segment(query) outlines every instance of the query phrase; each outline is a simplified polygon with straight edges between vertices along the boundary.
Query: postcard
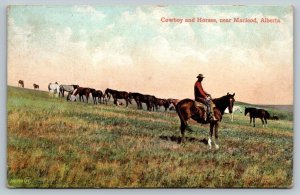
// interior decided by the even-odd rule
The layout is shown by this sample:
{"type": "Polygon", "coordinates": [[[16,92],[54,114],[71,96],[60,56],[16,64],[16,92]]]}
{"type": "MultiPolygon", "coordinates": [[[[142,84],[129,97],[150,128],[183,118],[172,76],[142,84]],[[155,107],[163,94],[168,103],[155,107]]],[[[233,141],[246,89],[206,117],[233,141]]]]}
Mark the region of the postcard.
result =
{"type": "Polygon", "coordinates": [[[293,11],[293,6],[177,5],[85,6],[81,5],[55,6],[12,5],[7,7],[7,121],[7,187],[12,188],[291,188],[293,184],[293,11]]]}

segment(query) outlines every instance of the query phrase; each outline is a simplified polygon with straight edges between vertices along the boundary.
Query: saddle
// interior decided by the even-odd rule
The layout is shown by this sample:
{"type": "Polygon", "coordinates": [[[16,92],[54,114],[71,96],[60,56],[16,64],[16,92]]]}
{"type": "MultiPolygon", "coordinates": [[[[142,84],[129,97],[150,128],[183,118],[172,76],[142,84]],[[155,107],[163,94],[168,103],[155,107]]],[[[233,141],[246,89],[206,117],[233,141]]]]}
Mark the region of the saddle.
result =
{"type": "MultiPolygon", "coordinates": [[[[195,102],[195,106],[197,107],[204,108],[204,109],[207,113],[207,106],[204,104],[200,102],[197,101],[193,101],[195,102]]],[[[214,103],[212,103],[214,108],[216,107],[214,103]]]]}
{"type": "MultiPolygon", "coordinates": [[[[203,103],[197,101],[193,101],[195,102],[195,105],[199,112],[200,110],[201,109],[205,111],[204,115],[204,119],[207,120],[207,116],[210,115],[208,113],[208,109],[206,105],[203,103]]],[[[213,108],[216,106],[214,105],[216,104],[212,103],[213,104],[213,108]]]]}
{"type": "Polygon", "coordinates": [[[195,102],[195,106],[198,108],[203,108],[207,113],[207,106],[204,104],[200,102],[196,101],[193,102],[195,102]]]}

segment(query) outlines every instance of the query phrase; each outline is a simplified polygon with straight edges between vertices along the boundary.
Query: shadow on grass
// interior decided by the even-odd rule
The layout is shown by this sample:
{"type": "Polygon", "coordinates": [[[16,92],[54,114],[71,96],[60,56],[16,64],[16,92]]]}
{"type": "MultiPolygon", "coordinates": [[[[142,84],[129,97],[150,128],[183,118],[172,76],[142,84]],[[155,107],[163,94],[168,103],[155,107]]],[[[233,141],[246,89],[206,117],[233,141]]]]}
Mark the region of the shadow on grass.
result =
{"type": "MultiPolygon", "coordinates": [[[[181,137],[172,135],[173,136],[166,136],[162,135],[158,137],[161,139],[167,141],[178,142],[176,143],[180,144],[182,140],[181,141],[181,137]]],[[[206,145],[208,144],[208,140],[205,138],[201,139],[193,137],[185,137],[185,142],[191,142],[196,143],[194,142],[204,143],[206,145]]]]}

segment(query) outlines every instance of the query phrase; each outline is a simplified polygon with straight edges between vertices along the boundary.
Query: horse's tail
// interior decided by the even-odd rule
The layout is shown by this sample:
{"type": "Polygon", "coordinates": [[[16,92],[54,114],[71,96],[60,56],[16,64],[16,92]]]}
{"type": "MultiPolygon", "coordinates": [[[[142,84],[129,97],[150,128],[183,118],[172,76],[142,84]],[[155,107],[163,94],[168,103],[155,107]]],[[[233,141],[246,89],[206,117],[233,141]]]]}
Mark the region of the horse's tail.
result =
{"type": "Polygon", "coordinates": [[[185,125],[186,126],[187,126],[187,122],[184,118],[181,111],[180,107],[182,106],[182,101],[178,102],[176,106],[175,105],[176,111],[180,119],[181,123],[185,125]]]}

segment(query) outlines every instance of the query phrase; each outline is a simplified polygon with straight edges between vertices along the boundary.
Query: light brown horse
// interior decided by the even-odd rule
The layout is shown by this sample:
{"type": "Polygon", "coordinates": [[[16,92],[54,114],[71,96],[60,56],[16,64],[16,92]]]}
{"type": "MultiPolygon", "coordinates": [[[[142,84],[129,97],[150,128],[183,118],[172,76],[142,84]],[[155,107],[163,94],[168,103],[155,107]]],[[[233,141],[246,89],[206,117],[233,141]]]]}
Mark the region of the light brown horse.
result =
{"type": "Polygon", "coordinates": [[[234,100],[235,93],[231,94],[227,93],[228,94],[219,98],[213,99],[213,103],[215,104],[214,110],[214,115],[217,120],[218,121],[207,121],[206,118],[206,113],[204,107],[203,108],[199,107],[197,107],[195,101],[190,99],[184,99],[179,102],[176,106],[176,110],[178,115],[180,119],[181,124],[180,128],[182,137],[181,139],[183,143],[184,141],[184,135],[186,128],[190,129],[191,130],[188,126],[187,121],[191,118],[199,123],[204,124],[210,123],[210,135],[208,141],[209,147],[211,150],[211,145],[213,133],[214,133],[215,137],[215,148],[217,149],[219,148],[218,141],[218,132],[219,122],[221,122],[225,109],[228,108],[230,113],[232,113],[232,109],[234,104],[235,98],[234,100]]]}
{"type": "Polygon", "coordinates": [[[18,83],[18,87],[20,87],[24,88],[24,81],[23,80],[19,80],[18,83]]]}

